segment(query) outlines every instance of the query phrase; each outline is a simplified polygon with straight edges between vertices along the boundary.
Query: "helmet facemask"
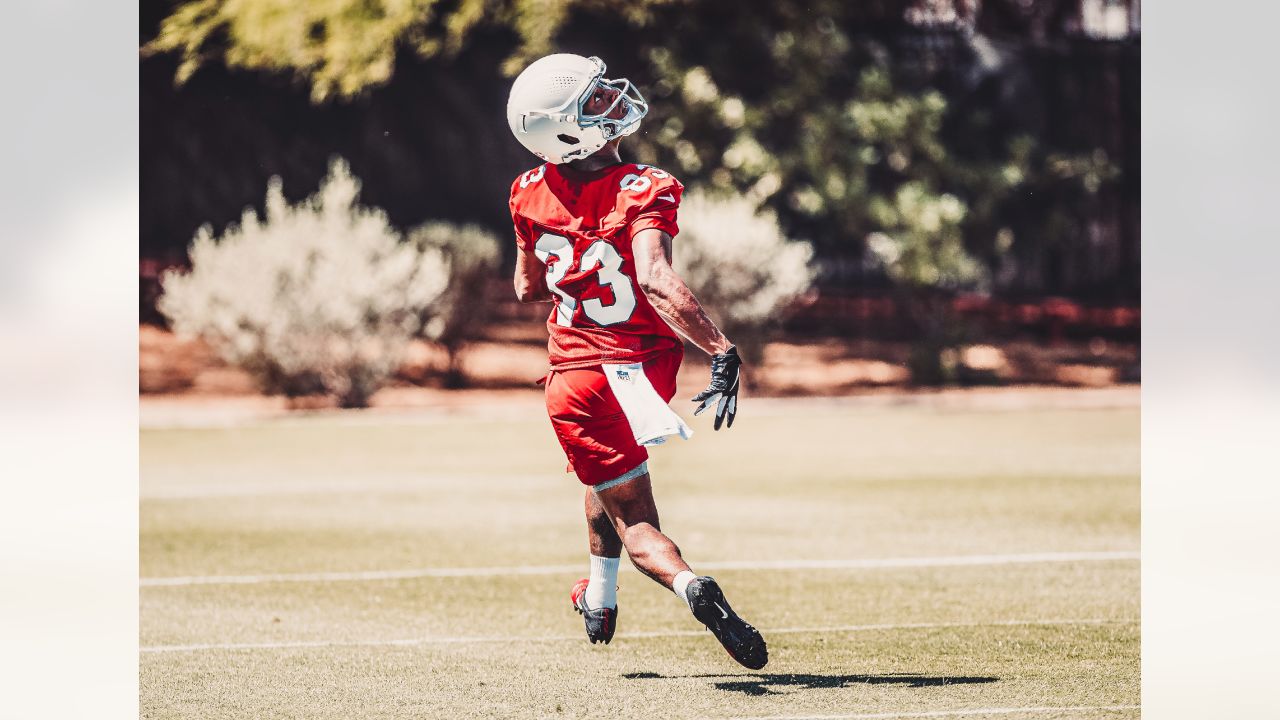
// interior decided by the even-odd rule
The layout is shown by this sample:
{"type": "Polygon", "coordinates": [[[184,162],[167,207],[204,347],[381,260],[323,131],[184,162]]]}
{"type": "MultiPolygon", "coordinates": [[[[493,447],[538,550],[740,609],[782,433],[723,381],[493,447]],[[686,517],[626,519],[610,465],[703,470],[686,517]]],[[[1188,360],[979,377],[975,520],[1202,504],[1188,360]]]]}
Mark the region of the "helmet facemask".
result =
{"type": "Polygon", "coordinates": [[[599,73],[579,97],[577,105],[578,126],[582,128],[600,126],[607,140],[632,134],[639,126],[641,119],[647,114],[648,105],[637,88],[627,78],[612,80],[602,77],[606,66],[597,58],[590,58],[598,64],[599,73]],[[608,88],[616,93],[610,105],[599,114],[587,114],[586,106],[598,87],[608,88]],[[621,104],[625,111],[622,118],[610,117],[621,104]]]}

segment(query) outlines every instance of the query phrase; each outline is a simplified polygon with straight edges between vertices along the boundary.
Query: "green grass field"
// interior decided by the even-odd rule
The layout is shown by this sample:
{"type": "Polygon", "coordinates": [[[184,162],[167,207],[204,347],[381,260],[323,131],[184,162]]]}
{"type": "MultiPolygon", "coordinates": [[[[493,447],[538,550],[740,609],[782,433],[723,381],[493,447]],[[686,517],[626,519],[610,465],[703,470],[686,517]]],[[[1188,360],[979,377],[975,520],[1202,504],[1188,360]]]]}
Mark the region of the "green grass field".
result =
{"type": "Polygon", "coordinates": [[[388,416],[332,414],[216,429],[145,429],[141,435],[141,709],[147,718],[392,718],[413,717],[880,718],[1136,718],[1139,714],[1139,409],[938,410],[916,404],[775,402],[754,415],[748,400],[731,432],[714,433],[705,417],[695,420],[696,438],[656,448],[650,463],[664,527],[694,568],[717,576],[733,604],[769,641],[771,663],[759,673],[737,666],[674,596],[623,565],[618,636],[610,646],[590,646],[568,601],[569,587],[587,571],[580,485],[568,474],[546,419],[536,413],[388,416]]]}

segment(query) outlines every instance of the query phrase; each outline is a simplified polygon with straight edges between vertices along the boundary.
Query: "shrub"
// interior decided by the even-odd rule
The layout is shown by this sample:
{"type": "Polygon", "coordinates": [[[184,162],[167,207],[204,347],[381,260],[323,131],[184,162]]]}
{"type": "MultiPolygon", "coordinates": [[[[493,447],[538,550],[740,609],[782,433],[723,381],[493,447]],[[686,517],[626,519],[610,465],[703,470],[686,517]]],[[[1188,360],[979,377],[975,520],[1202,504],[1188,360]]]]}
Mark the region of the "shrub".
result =
{"type": "Polygon", "coordinates": [[[755,205],[742,197],[716,198],[695,190],[685,195],[680,208],[680,233],[673,243],[674,266],[723,330],[747,358],[756,361],[761,360],[766,332],[780,319],[781,311],[812,286],[817,271],[811,264],[813,249],[807,242],[787,241],[772,213],[757,213],[755,205]]]}
{"type": "Polygon", "coordinates": [[[397,366],[410,339],[420,330],[422,315],[441,294],[447,281],[447,264],[439,250],[402,243],[382,211],[356,205],[360,186],[343,160],[335,159],[317,194],[294,206],[286,202],[279,177],[268,181],[265,222],[250,209],[218,239],[207,225],[199,230],[190,249],[191,272],[166,272],[159,307],[179,335],[203,337],[228,361],[248,371],[265,393],[292,396],[332,394],[342,407],[363,407],[397,366]]]}
{"type": "Polygon", "coordinates": [[[475,225],[457,225],[441,222],[423,224],[409,234],[410,243],[425,252],[441,252],[449,264],[449,280],[447,289],[428,309],[422,319],[424,336],[442,346],[448,354],[448,367],[445,378],[445,387],[462,387],[467,383],[461,364],[461,352],[487,320],[492,306],[487,295],[489,281],[501,262],[499,241],[490,233],[475,225]]]}

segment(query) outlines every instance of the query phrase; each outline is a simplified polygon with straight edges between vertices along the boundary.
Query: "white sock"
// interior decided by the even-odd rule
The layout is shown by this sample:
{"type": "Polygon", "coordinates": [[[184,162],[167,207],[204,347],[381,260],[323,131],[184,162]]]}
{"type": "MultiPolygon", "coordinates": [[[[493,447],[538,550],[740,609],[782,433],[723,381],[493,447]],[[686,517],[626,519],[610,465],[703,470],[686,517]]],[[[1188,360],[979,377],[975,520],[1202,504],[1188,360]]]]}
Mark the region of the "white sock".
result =
{"type": "Polygon", "coordinates": [[[598,609],[603,607],[616,608],[617,604],[617,580],[620,558],[616,557],[612,558],[590,555],[590,574],[589,581],[585,594],[586,606],[591,609],[598,609]]]}
{"type": "Polygon", "coordinates": [[[672,591],[689,606],[689,599],[687,595],[687,590],[689,583],[697,577],[692,571],[686,570],[679,573],[674,577],[672,591]]]}

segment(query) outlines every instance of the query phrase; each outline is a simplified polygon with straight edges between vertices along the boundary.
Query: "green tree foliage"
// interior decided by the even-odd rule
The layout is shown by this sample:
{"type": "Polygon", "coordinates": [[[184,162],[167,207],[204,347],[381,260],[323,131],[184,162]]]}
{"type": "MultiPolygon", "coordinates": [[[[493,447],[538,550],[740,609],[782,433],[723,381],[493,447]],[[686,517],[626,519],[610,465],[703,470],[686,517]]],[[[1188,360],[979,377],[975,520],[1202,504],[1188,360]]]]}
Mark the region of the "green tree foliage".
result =
{"type": "MultiPolygon", "coordinates": [[[[481,23],[513,29],[519,40],[504,69],[512,75],[530,59],[550,51],[557,30],[575,7],[601,9],[612,5],[602,0],[334,0],[184,0],[163,20],[158,35],[143,47],[144,53],[178,53],[182,59],[175,81],[183,83],[206,62],[220,60],[230,67],[292,74],[310,84],[313,102],[352,97],[391,80],[397,52],[406,50],[424,58],[458,54],[481,23]]],[[[618,7],[626,21],[642,26],[651,20],[650,7],[669,4],[670,0],[634,0],[618,7]]]]}
{"type": "Polygon", "coordinates": [[[875,40],[851,37],[829,18],[826,23],[811,20],[767,34],[754,33],[770,63],[796,73],[794,78],[774,84],[759,77],[770,69],[702,57],[699,49],[678,56],[679,46],[656,48],[648,55],[658,78],[652,123],[657,129],[639,138],[641,157],[675,158],[674,170],[688,181],[703,181],[719,188],[741,190],[752,199],[775,210],[792,231],[812,238],[821,249],[847,254],[860,252],[870,232],[894,234],[899,230],[941,228],[935,209],[945,208],[952,225],[962,226],[972,211],[968,198],[980,196],[983,215],[1023,179],[1025,158],[1013,155],[1009,142],[976,160],[954,151],[942,135],[950,104],[941,92],[928,88],[912,91],[896,86],[884,48],[875,40]]]}
{"type": "Polygon", "coordinates": [[[318,0],[297,3],[290,0],[191,0],[180,4],[163,22],[158,36],[144,47],[144,52],[177,52],[183,57],[175,80],[183,83],[204,63],[220,58],[230,67],[292,73],[310,82],[314,101],[336,96],[348,97],[389,80],[394,69],[395,54],[402,41],[413,43],[430,54],[465,31],[475,2],[464,2],[441,37],[412,36],[430,22],[438,0],[318,0]]]}

